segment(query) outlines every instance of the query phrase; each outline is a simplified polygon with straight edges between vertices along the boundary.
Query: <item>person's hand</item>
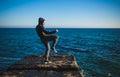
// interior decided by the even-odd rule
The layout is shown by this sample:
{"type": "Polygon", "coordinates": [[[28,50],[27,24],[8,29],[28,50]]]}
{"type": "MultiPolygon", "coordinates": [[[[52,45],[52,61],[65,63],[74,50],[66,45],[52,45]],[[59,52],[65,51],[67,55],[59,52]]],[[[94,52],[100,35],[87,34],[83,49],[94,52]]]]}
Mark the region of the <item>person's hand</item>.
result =
{"type": "Polygon", "coordinates": [[[57,32],[58,32],[58,29],[54,30],[57,32]]]}

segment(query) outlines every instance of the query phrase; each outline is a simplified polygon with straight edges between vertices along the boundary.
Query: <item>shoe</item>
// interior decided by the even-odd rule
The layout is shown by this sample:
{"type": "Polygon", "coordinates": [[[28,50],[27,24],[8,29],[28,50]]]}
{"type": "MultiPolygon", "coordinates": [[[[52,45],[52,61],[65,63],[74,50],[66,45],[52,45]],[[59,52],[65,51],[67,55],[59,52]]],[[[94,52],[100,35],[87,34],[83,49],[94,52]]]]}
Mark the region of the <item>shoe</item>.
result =
{"type": "Polygon", "coordinates": [[[43,62],[46,64],[53,63],[51,61],[47,61],[43,62]]]}
{"type": "Polygon", "coordinates": [[[55,47],[50,48],[56,53],[57,53],[57,49],[56,51],[55,47]]]}

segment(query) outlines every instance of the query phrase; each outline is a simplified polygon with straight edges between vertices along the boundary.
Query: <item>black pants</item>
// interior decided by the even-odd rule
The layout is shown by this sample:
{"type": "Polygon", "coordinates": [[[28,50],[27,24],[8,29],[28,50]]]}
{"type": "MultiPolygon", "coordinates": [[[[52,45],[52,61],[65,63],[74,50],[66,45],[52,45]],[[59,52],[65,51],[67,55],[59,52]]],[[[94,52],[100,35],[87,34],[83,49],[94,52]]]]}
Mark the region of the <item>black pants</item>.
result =
{"type": "Polygon", "coordinates": [[[45,55],[45,60],[48,61],[50,51],[50,46],[49,41],[53,41],[52,46],[51,47],[55,47],[57,43],[59,37],[56,35],[51,35],[47,36],[44,36],[42,39],[42,41],[46,48],[45,55]]]}

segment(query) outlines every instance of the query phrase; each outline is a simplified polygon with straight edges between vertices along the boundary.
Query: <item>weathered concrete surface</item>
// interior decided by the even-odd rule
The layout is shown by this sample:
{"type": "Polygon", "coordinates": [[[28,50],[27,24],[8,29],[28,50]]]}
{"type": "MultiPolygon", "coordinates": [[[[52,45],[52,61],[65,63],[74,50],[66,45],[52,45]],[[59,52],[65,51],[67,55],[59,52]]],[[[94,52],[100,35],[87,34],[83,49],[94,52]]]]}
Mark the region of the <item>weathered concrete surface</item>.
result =
{"type": "Polygon", "coordinates": [[[44,56],[42,55],[34,56],[36,55],[32,55],[28,56],[14,64],[9,67],[7,71],[2,74],[1,77],[83,77],[82,71],[81,73],[80,70],[73,55],[50,55],[50,61],[52,61],[52,63],[44,64],[44,56]]]}

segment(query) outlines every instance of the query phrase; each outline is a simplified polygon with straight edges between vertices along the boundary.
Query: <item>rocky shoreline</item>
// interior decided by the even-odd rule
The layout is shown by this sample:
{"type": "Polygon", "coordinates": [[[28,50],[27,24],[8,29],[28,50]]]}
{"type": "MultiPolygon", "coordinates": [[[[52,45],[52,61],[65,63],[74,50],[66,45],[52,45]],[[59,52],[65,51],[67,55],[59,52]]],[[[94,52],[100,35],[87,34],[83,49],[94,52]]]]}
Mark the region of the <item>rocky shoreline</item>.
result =
{"type": "Polygon", "coordinates": [[[21,60],[12,65],[8,68],[6,72],[2,72],[4,73],[0,76],[3,77],[84,77],[82,71],[81,73],[82,69],[81,68],[80,70],[78,66],[75,58],[74,55],[64,54],[65,55],[60,55],[54,54],[56,55],[50,55],[50,61],[52,61],[52,63],[46,64],[44,64],[44,56],[42,55],[31,55],[27,56],[21,60]]]}

